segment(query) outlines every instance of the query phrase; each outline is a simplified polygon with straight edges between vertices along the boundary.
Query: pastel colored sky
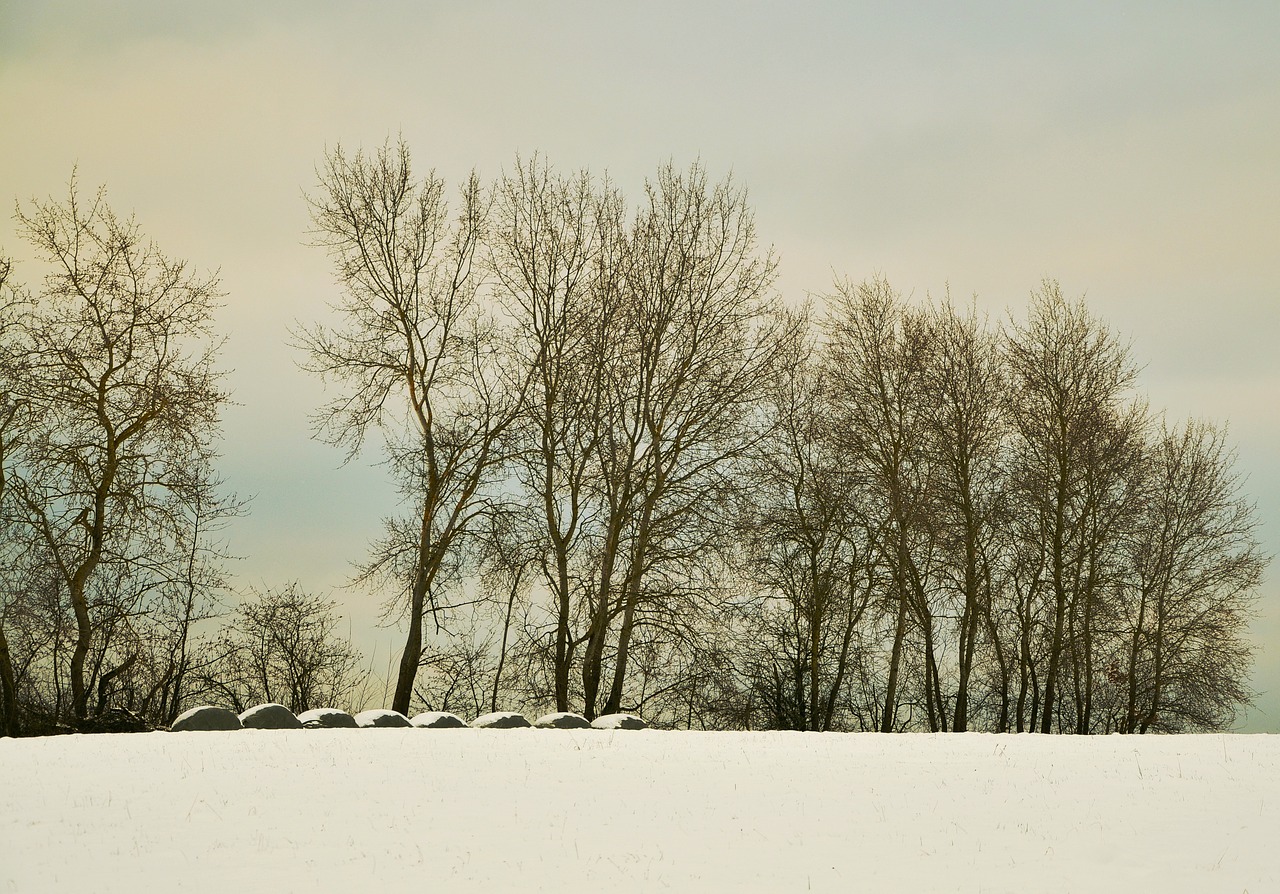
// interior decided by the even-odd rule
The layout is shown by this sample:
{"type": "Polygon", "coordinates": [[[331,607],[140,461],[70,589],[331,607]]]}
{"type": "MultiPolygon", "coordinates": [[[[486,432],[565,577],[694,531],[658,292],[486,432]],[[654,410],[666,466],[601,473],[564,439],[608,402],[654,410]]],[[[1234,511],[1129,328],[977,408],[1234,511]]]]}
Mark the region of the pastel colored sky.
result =
{"type": "MultiPolygon", "coordinates": [[[[1133,341],[1149,400],[1176,419],[1195,416],[1228,422],[1270,554],[1280,552],[1280,57],[1280,3],[1187,3],[532,3],[120,2],[0,0],[0,201],[62,195],[74,165],[85,187],[107,184],[112,205],[128,212],[170,253],[222,272],[229,381],[239,405],[226,414],[223,472],[254,506],[230,531],[238,581],[261,586],[296,580],[342,600],[358,641],[385,661],[400,636],[375,629],[378,606],[340,587],[395,498],[377,469],[310,441],[307,415],[323,397],[285,343],[291,322],[316,318],[335,294],[324,253],[307,245],[306,191],[326,145],[373,146],[402,133],[420,164],[456,183],[473,167],[487,177],[536,150],[559,168],[605,170],[632,195],[661,161],[702,159],[714,175],[731,171],[750,190],[761,238],[782,256],[781,289],[792,300],[829,288],[833,273],[861,279],[880,272],[905,292],[970,296],[994,316],[1020,312],[1042,277],[1054,277],[1133,341]]],[[[1265,692],[1243,728],[1280,733],[1280,602],[1274,569],[1262,589],[1254,635],[1259,647],[1254,685],[1265,692]]],[[[6,214],[0,222],[0,249],[21,259],[27,254],[6,214]]]]}

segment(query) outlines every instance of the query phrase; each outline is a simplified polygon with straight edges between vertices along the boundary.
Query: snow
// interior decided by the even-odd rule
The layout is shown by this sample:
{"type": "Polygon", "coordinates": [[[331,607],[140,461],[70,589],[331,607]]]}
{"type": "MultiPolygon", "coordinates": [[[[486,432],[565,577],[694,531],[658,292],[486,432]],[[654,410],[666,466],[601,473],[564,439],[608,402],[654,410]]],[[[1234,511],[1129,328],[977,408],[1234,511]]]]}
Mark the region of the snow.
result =
{"type": "Polygon", "coordinates": [[[275,731],[76,736],[0,741],[0,891],[417,891],[425,874],[456,891],[675,891],[1260,892],[1280,890],[1280,736],[1096,737],[564,731],[426,733],[420,730],[275,731]]]}

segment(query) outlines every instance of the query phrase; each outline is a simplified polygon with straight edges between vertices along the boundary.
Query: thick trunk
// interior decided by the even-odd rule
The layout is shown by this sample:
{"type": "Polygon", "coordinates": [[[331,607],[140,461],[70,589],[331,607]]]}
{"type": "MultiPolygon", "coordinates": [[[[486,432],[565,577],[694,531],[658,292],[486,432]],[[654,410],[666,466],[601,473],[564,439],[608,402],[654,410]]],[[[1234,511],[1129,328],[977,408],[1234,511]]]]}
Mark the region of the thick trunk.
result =
{"type": "Polygon", "coordinates": [[[966,732],[968,727],[968,689],[976,647],[979,613],[979,587],[977,569],[977,553],[974,541],[972,514],[966,511],[967,525],[970,529],[966,536],[965,602],[960,625],[958,684],[953,728],[954,732],[966,732]]]}
{"type": "Polygon", "coordinates": [[[610,544],[603,558],[600,582],[595,608],[592,617],[583,658],[582,674],[584,703],[583,714],[589,719],[595,719],[600,685],[602,677],[602,665],[605,641],[607,636],[612,596],[611,577],[615,549],[610,544]]]}
{"type": "Polygon", "coordinates": [[[1157,722],[1159,712],[1162,706],[1161,702],[1164,668],[1164,643],[1165,613],[1164,597],[1162,593],[1156,601],[1156,628],[1154,634],[1153,655],[1152,692],[1150,707],[1143,718],[1138,731],[1144,735],[1152,725],[1157,722]]]}
{"type": "Polygon", "coordinates": [[[932,628],[932,621],[930,617],[925,624],[926,679],[931,688],[927,699],[933,706],[931,721],[931,728],[933,732],[948,732],[948,722],[945,703],[942,696],[940,682],[940,676],[937,665],[932,628]]]}
{"type": "Polygon", "coordinates": [[[816,566],[816,557],[811,556],[810,574],[814,595],[814,604],[809,626],[809,636],[807,661],[809,674],[809,690],[805,721],[803,729],[822,731],[820,720],[819,706],[821,702],[821,641],[822,625],[826,606],[825,589],[819,581],[816,566]]]}
{"type": "Polygon", "coordinates": [[[420,667],[423,647],[422,625],[427,595],[434,573],[435,551],[431,542],[430,514],[428,510],[424,510],[419,542],[417,568],[410,597],[409,627],[399,669],[392,709],[403,714],[408,714],[417,673],[420,667]]]}
{"type": "Polygon", "coordinates": [[[571,600],[567,554],[563,548],[557,548],[556,554],[557,568],[557,630],[554,675],[555,698],[557,711],[564,712],[569,710],[569,684],[571,668],[570,629],[571,600]]]}
{"type": "Polygon", "coordinates": [[[72,584],[70,598],[76,622],[76,639],[70,663],[70,680],[72,699],[72,708],[75,718],[81,720],[86,718],[88,713],[88,688],[86,683],[85,666],[91,643],[92,626],[84,590],[91,564],[85,563],[83,575],[78,574],[72,584]]]}
{"type": "Polygon", "coordinates": [[[826,732],[832,728],[837,702],[847,671],[853,633],[869,601],[873,575],[868,575],[867,591],[855,612],[853,608],[854,592],[853,569],[850,573],[849,590],[850,605],[842,640],[841,649],[833,680],[828,693],[821,729],[826,732]]]}
{"type": "Polygon", "coordinates": [[[1138,658],[1145,620],[1147,599],[1145,586],[1140,597],[1138,617],[1131,644],[1127,672],[1127,702],[1126,720],[1123,732],[1128,733],[1134,732],[1137,724],[1137,670],[1138,658]]]}
{"type": "Polygon", "coordinates": [[[622,619],[613,676],[609,694],[603,710],[605,714],[616,713],[621,710],[621,702],[629,654],[629,648],[634,626],[636,610],[639,601],[640,583],[638,577],[628,586],[622,619]]]}
{"type": "Polygon", "coordinates": [[[612,508],[612,517],[602,556],[596,604],[587,638],[587,646],[584,653],[582,673],[584,696],[584,715],[589,719],[595,719],[600,688],[603,677],[603,655],[613,608],[613,574],[622,533],[621,512],[616,503],[612,508]]]}
{"type": "Polygon", "coordinates": [[[1001,708],[996,733],[1009,733],[1010,717],[1010,689],[1011,677],[1008,663],[990,607],[988,597],[988,603],[983,612],[984,618],[1000,676],[1001,686],[1001,708]]]}
{"type": "Polygon", "coordinates": [[[10,653],[2,622],[0,622],[0,736],[17,736],[19,731],[18,726],[18,709],[15,676],[10,653]]]}
{"type": "Polygon", "coordinates": [[[894,640],[891,653],[889,674],[886,690],[880,732],[886,733],[893,731],[896,712],[897,690],[899,670],[907,624],[907,600],[904,593],[900,592],[894,640]]]}
{"type": "Polygon", "coordinates": [[[1054,595],[1055,599],[1054,632],[1050,648],[1049,663],[1046,675],[1040,719],[1040,733],[1047,734],[1052,731],[1058,675],[1064,638],[1064,629],[1068,604],[1065,580],[1065,542],[1064,531],[1065,523],[1066,477],[1065,467],[1059,471],[1052,549],[1054,595]]]}
{"type": "Polygon", "coordinates": [[[420,666],[422,653],[422,616],[425,600],[416,586],[411,601],[409,625],[406,642],[400,663],[392,709],[403,714],[408,714],[417,672],[420,666]]]}

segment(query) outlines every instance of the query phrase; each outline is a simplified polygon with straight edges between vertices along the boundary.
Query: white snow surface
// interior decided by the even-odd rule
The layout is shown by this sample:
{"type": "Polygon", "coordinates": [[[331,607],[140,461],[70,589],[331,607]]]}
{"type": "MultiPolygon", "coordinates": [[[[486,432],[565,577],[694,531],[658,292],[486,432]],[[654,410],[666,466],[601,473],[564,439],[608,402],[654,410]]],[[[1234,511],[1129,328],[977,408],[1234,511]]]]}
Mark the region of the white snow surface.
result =
{"type": "Polygon", "coordinates": [[[276,731],[74,736],[0,741],[0,891],[418,891],[425,874],[453,891],[674,891],[1261,892],[1280,890],[1280,736],[1103,737],[554,731],[514,734],[473,731],[443,737],[407,730],[276,731]]]}

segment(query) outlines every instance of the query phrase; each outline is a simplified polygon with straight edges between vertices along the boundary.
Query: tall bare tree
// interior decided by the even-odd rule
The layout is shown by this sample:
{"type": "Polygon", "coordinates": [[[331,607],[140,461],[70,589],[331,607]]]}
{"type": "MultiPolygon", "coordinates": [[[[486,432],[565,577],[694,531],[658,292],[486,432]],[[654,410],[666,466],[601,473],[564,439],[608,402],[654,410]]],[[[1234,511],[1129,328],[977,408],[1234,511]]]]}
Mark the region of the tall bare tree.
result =
{"type": "Polygon", "coordinates": [[[748,682],[765,723],[770,727],[824,731],[838,727],[846,688],[859,657],[859,629],[877,585],[878,564],[874,552],[877,537],[863,512],[859,469],[848,463],[830,438],[827,383],[810,346],[794,345],[760,407],[765,436],[740,471],[748,484],[743,535],[747,576],[763,590],[742,648],[748,655],[748,682]]]}
{"type": "Polygon", "coordinates": [[[1126,732],[1171,731],[1226,728],[1234,718],[1237,706],[1250,700],[1246,677],[1251,652],[1243,633],[1266,562],[1256,539],[1257,520],[1254,507],[1239,495],[1241,480],[1233,470],[1234,458],[1222,431],[1204,422],[1192,421],[1176,427],[1162,427],[1153,440],[1142,493],[1141,523],[1135,526],[1128,552],[1129,569],[1124,581],[1125,609],[1123,627],[1127,641],[1118,678],[1125,686],[1119,730],[1126,732]]]}
{"type": "Polygon", "coordinates": [[[9,282],[13,264],[7,259],[0,256],[0,560],[7,571],[0,580],[0,735],[17,736],[19,729],[19,710],[16,678],[12,656],[5,630],[6,622],[16,585],[12,575],[22,548],[17,535],[11,504],[11,495],[7,486],[9,465],[20,446],[24,405],[12,392],[22,374],[23,353],[14,342],[14,331],[24,296],[16,292],[9,282]]]}
{"type": "Polygon", "coordinates": [[[881,732],[896,729],[904,662],[912,631],[920,636],[922,697],[931,730],[948,729],[946,702],[942,697],[934,610],[937,533],[933,504],[938,498],[935,467],[928,449],[928,394],[926,372],[932,346],[932,332],[923,314],[907,306],[902,296],[883,278],[860,283],[838,282],[827,324],[826,366],[832,382],[833,422],[836,441],[851,463],[864,471],[868,504],[865,510],[874,520],[880,538],[878,549],[893,581],[886,598],[893,628],[880,721],[881,732]]]}
{"type": "Polygon", "coordinates": [[[67,669],[71,717],[82,722],[90,712],[92,687],[119,674],[138,659],[131,648],[106,667],[107,641],[123,620],[121,598],[140,597],[170,575],[174,547],[189,530],[193,505],[220,506],[219,513],[235,513],[235,504],[221,497],[212,466],[220,412],[228,399],[215,365],[219,341],[212,333],[211,318],[219,296],[217,277],[197,275],[144,238],[133,220],[118,217],[106,204],[102,190],[85,203],[73,178],[66,201],[33,202],[15,214],[21,232],[51,268],[42,286],[14,324],[24,375],[13,384],[10,399],[26,407],[21,445],[6,474],[6,485],[73,614],[75,635],[67,669]]]}
{"type": "Polygon", "coordinates": [[[1056,282],[1046,281],[1033,296],[1027,322],[1012,327],[1006,341],[1006,356],[1015,393],[1013,409],[1022,506],[1028,520],[1024,531],[1035,540],[1040,558],[1033,586],[1046,597],[1048,643],[1036,712],[1040,732],[1051,732],[1057,717],[1064,658],[1070,655],[1070,622],[1076,610],[1083,610],[1093,595],[1094,563],[1102,546],[1092,535],[1106,536],[1107,526],[1093,523],[1109,510],[1098,502],[1106,499],[1101,464],[1115,455],[1108,442],[1125,423],[1120,422],[1137,373],[1127,346],[1089,312],[1083,301],[1066,300],[1056,282]]]}
{"type": "Polygon", "coordinates": [[[457,214],[450,218],[443,181],[432,173],[415,180],[408,147],[402,143],[352,155],[338,147],[327,153],[318,172],[318,188],[309,198],[317,242],[328,250],[342,294],[333,307],[340,320],[334,327],[318,324],[299,330],[295,339],[307,353],[306,368],[342,389],[315,417],[317,436],[356,455],[372,428],[382,433],[390,465],[408,502],[417,507],[413,519],[392,522],[364,570],[365,579],[390,578],[401,592],[394,605],[407,614],[408,629],[392,707],[406,713],[422,658],[424,617],[440,609],[437,592],[458,554],[459,542],[483,509],[484,488],[504,460],[501,442],[515,416],[521,382],[508,382],[499,364],[494,327],[479,299],[482,272],[477,255],[488,224],[489,201],[474,174],[461,190],[457,214]]]}
{"type": "Polygon", "coordinates": [[[619,286],[625,247],[622,198],[605,182],[597,182],[585,172],[569,177],[558,175],[537,158],[517,164],[498,184],[491,257],[500,299],[514,323],[512,349],[532,375],[519,423],[519,474],[525,489],[541,511],[524,526],[539,548],[541,576],[551,596],[554,625],[552,655],[553,698],[558,711],[569,711],[572,668],[580,641],[574,629],[574,610],[580,598],[598,479],[597,453],[607,430],[604,412],[605,365],[609,362],[620,320],[619,286]]]}
{"type": "Polygon", "coordinates": [[[609,713],[622,707],[632,644],[639,628],[661,630],[680,596],[698,589],[697,581],[728,527],[733,462],[755,439],[749,416],[796,335],[792,320],[779,314],[773,286],[777,260],[758,248],[753,215],[744,192],[729,178],[713,185],[697,163],[684,173],[665,165],[648,187],[629,236],[621,293],[624,318],[618,353],[605,368],[609,377],[605,406],[610,429],[600,448],[605,523],[597,585],[592,597],[583,669],[584,702],[588,713],[598,709],[607,643],[612,646],[612,672],[602,710],[609,713]]]}
{"type": "MultiPolygon", "coordinates": [[[[996,336],[971,308],[962,315],[948,299],[927,309],[931,347],[925,359],[923,403],[929,453],[937,471],[934,481],[941,561],[940,589],[952,593],[959,608],[956,636],[956,678],[952,730],[962,732],[968,730],[971,704],[970,691],[980,641],[985,637],[1005,678],[1007,663],[992,620],[993,604],[992,567],[999,552],[999,518],[1004,498],[1008,426],[1007,381],[996,336]]],[[[999,725],[1008,726],[1008,684],[1003,686],[999,725]]]]}

